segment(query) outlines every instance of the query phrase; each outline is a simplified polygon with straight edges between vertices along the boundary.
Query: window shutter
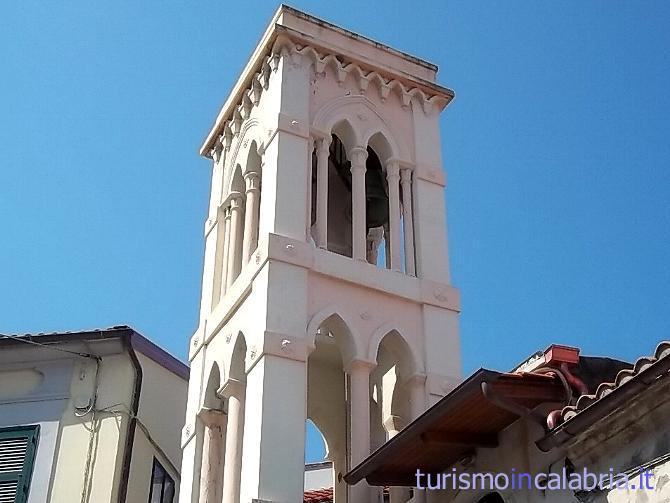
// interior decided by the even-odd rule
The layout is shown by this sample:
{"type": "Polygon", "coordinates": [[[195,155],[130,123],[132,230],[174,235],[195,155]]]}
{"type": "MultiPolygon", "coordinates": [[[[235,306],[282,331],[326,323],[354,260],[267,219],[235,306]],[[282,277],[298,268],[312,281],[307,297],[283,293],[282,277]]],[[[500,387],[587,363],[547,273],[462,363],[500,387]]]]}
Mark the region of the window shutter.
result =
{"type": "Polygon", "coordinates": [[[27,499],[38,436],[38,426],[22,427],[0,429],[0,503],[25,503],[27,499]]]}

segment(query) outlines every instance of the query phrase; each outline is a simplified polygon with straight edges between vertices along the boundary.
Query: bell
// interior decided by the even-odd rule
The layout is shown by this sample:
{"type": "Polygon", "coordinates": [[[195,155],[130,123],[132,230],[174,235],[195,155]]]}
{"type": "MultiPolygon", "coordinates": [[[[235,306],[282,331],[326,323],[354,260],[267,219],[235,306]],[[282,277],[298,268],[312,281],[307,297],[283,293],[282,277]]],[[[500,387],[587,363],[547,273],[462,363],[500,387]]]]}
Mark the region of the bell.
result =
{"type": "Polygon", "coordinates": [[[366,217],[367,229],[384,226],[388,221],[389,215],[388,198],[384,185],[383,174],[381,170],[371,169],[366,170],[366,217]]]}

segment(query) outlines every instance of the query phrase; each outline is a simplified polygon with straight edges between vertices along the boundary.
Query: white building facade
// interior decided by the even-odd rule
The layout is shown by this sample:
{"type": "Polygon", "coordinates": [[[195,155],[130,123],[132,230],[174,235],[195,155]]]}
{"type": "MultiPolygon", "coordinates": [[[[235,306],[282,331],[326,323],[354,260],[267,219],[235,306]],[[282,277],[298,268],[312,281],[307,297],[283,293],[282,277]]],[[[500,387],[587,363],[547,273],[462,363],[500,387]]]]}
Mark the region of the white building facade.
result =
{"type": "MultiPolygon", "coordinates": [[[[301,502],[303,496],[305,423],[311,419],[323,434],[333,469],[334,500],[338,503],[380,502],[381,493],[363,482],[350,487],[340,477],[458,384],[461,375],[458,327],[459,297],[449,275],[439,115],[453,97],[453,92],[436,84],[437,67],[282,5],[276,13],[206,138],[200,153],[212,159],[213,169],[209,212],[205,225],[205,253],[200,321],[189,347],[191,370],[186,420],[182,433],[183,456],[180,503],[301,502]]],[[[392,502],[408,501],[409,489],[393,489],[392,502]]],[[[415,490],[414,502],[426,497],[415,490]]]]}

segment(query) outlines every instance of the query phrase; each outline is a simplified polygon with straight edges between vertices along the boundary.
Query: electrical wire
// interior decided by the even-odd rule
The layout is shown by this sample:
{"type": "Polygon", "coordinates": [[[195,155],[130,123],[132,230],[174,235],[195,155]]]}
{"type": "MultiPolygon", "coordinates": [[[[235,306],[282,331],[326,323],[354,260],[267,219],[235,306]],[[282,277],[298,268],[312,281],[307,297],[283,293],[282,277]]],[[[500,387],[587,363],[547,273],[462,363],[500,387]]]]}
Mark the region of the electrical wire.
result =
{"type": "Polygon", "coordinates": [[[8,335],[0,334],[0,339],[8,339],[17,341],[23,343],[42,347],[53,350],[78,356],[85,358],[90,358],[98,360],[102,360],[100,356],[88,353],[73,351],[58,347],[53,344],[48,344],[42,343],[28,339],[23,336],[13,335],[8,335]]]}

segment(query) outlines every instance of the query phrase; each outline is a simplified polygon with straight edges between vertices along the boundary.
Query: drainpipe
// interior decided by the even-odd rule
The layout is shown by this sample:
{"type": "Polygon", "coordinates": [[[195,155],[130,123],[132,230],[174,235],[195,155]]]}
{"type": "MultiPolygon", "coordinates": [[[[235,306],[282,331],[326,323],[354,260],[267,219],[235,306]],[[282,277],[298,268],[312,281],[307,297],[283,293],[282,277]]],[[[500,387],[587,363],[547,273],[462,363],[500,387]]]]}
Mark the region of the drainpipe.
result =
{"type": "Polygon", "coordinates": [[[140,396],[143,376],[142,369],[132,344],[133,331],[131,330],[124,334],[123,343],[129,355],[135,371],[135,378],[133,390],[133,394],[124,450],[124,453],[118,497],[118,503],[126,503],[128,485],[134,440],[137,422],[137,415],[139,411],[140,396]]]}

